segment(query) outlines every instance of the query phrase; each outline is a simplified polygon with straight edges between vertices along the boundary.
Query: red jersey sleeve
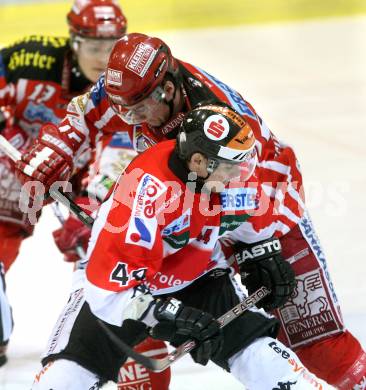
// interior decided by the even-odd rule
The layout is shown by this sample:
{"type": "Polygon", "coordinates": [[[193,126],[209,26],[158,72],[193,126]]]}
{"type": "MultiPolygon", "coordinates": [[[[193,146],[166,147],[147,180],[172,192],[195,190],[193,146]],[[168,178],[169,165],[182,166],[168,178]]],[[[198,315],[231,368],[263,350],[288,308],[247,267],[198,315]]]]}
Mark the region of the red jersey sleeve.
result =
{"type": "Polygon", "coordinates": [[[111,138],[112,134],[118,131],[129,131],[128,126],[114,112],[109,104],[104,87],[104,76],[101,76],[97,83],[92,87],[90,91],[82,95],[73,98],[68,105],[66,115],[57,128],[57,140],[54,142],[60,141],[67,153],[72,159],[76,166],[82,156],[96,148],[97,143],[102,144],[108,144],[102,140],[111,138]]]}
{"type": "Polygon", "coordinates": [[[163,247],[159,224],[159,216],[155,214],[154,205],[166,192],[167,188],[165,184],[157,178],[138,169],[128,169],[126,173],[122,175],[111,198],[101,206],[92,234],[89,253],[89,264],[87,270],[88,280],[100,288],[116,292],[131,288],[141,283],[142,278],[151,278],[160,268],[163,256],[163,247]]]}

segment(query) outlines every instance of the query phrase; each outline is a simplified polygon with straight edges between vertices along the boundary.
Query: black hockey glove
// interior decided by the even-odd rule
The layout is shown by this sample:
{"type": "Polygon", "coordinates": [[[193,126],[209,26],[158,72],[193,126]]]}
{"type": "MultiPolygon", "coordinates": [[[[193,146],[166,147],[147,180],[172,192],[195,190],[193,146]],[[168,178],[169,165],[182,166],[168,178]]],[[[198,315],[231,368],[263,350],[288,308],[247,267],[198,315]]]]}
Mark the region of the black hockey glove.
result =
{"type": "Polygon", "coordinates": [[[282,306],[290,297],[296,285],[295,275],[290,264],[284,261],[281,254],[281,246],[280,241],[276,238],[272,238],[253,244],[237,244],[235,257],[239,268],[242,282],[246,287],[250,295],[260,287],[264,286],[271,290],[271,294],[266,298],[262,300],[257,306],[269,311],[282,306]]]}
{"type": "Polygon", "coordinates": [[[160,322],[152,328],[150,333],[152,337],[168,341],[176,345],[178,345],[190,338],[194,339],[199,345],[190,352],[194,361],[202,365],[206,365],[210,359],[221,351],[223,344],[223,336],[219,324],[211,314],[192,307],[184,306],[182,302],[174,298],[170,298],[166,300],[158,300],[154,312],[154,316],[160,322]]]}

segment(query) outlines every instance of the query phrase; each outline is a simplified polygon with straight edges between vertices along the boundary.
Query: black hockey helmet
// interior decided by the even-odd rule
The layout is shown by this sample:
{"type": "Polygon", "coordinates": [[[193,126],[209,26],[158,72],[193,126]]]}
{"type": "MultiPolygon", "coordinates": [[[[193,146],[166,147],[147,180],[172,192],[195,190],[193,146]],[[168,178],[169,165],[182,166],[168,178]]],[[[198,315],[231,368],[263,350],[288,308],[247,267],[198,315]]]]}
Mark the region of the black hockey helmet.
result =
{"type": "Polygon", "coordinates": [[[191,111],[186,115],[181,125],[179,133],[177,137],[177,144],[178,154],[181,159],[188,161],[193,154],[198,152],[204,155],[208,160],[207,172],[212,173],[220,163],[233,164],[241,164],[245,173],[241,178],[245,180],[251,176],[257,162],[257,156],[255,146],[255,137],[252,129],[245,119],[231,107],[221,103],[210,103],[206,104],[202,104],[191,111]]]}

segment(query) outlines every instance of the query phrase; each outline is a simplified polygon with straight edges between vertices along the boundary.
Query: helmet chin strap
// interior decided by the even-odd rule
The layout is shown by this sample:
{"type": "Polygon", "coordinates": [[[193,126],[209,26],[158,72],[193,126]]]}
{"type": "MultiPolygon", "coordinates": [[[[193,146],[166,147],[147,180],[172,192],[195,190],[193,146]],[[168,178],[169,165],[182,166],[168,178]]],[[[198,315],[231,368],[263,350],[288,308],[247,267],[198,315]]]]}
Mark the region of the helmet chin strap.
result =
{"type": "Polygon", "coordinates": [[[163,100],[164,103],[168,105],[169,109],[169,115],[168,120],[173,116],[174,110],[174,96],[173,99],[172,98],[169,102],[165,97],[163,100]]]}
{"type": "Polygon", "coordinates": [[[208,178],[210,175],[210,173],[207,173],[206,177],[199,177],[199,179],[202,179],[200,180],[205,181],[207,178],[208,180],[208,178]]]}

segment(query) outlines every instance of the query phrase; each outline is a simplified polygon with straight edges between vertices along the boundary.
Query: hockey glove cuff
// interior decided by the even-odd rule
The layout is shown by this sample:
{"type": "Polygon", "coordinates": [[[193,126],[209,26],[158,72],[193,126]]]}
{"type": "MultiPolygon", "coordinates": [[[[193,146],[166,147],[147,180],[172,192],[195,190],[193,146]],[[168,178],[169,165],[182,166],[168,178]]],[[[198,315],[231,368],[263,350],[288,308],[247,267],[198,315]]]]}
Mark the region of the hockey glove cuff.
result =
{"type": "Polygon", "coordinates": [[[152,328],[151,333],[152,337],[169,341],[174,345],[177,345],[192,337],[198,344],[196,348],[192,350],[191,355],[196,363],[206,365],[210,359],[221,351],[223,344],[223,336],[219,324],[211,314],[195,308],[183,305],[179,300],[172,298],[165,300],[158,300],[154,312],[154,316],[160,322],[152,328]]]}

